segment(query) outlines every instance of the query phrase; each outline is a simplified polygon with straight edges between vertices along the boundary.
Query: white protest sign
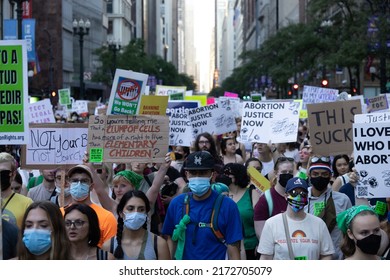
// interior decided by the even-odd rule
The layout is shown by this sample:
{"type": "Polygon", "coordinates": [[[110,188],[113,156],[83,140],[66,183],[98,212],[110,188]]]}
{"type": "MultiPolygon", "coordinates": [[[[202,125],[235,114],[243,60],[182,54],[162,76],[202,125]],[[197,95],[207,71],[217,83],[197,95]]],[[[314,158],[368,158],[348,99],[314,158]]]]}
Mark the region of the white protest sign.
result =
{"type": "Polygon", "coordinates": [[[365,114],[356,114],[354,117],[354,123],[371,123],[386,122],[390,122],[390,112],[388,111],[386,112],[371,113],[365,114]]]}
{"type": "Polygon", "coordinates": [[[321,87],[307,86],[305,85],[303,89],[303,94],[302,98],[303,104],[302,109],[305,110],[307,109],[307,104],[314,104],[328,102],[332,102],[337,100],[339,90],[335,89],[325,88],[321,87]]]}
{"type": "Polygon", "coordinates": [[[367,106],[367,110],[369,113],[376,112],[387,111],[389,107],[388,104],[388,100],[386,95],[381,95],[370,98],[367,98],[366,100],[367,106]]]}
{"type": "Polygon", "coordinates": [[[72,112],[75,112],[79,114],[86,113],[88,113],[88,101],[82,100],[76,100],[76,101],[72,103],[72,112]]]}
{"type": "Polygon", "coordinates": [[[64,124],[57,123],[53,124],[30,124],[28,143],[24,148],[26,156],[22,158],[23,160],[23,168],[40,169],[54,168],[58,166],[74,165],[81,164],[84,155],[87,149],[88,139],[88,124],[64,124]]]}
{"type": "Polygon", "coordinates": [[[55,123],[54,113],[53,112],[52,105],[49,99],[44,99],[28,105],[29,121],[31,123],[55,123]]]}
{"type": "Polygon", "coordinates": [[[357,197],[372,198],[381,198],[390,197],[390,123],[354,123],[353,126],[354,135],[353,139],[354,145],[354,157],[355,167],[360,177],[356,189],[357,197]]]}
{"type": "Polygon", "coordinates": [[[183,100],[186,90],[186,87],[184,86],[170,86],[160,85],[156,85],[156,95],[158,95],[169,96],[169,100],[183,100]]]}
{"type": "Polygon", "coordinates": [[[270,142],[275,143],[296,142],[297,137],[299,118],[299,102],[292,101],[288,102],[280,101],[282,102],[263,102],[243,102],[243,113],[241,125],[241,134],[240,134],[242,141],[247,142],[269,143],[270,142]]]}
{"type": "Polygon", "coordinates": [[[213,104],[189,110],[190,121],[191,121],[194,140],[197,135],[206,132],[210,133],[212,135],[219,135],[228,132],[237,130],[237,126],[235,122],[234,112],[232,110],[228,110],[220,108],[217,104],[213,104]]]}

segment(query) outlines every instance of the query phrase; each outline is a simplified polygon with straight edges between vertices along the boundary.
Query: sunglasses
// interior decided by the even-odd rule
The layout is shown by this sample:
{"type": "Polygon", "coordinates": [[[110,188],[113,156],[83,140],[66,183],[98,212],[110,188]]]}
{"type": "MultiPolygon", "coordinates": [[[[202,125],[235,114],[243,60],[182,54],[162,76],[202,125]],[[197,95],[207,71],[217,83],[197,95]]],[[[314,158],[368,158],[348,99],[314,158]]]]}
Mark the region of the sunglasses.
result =
{"type": "Polygon", "coordinates": [[[323,162],[324,163],[330,163],[330,157],[324,156],[319,157],[315,156],[311,158],[311,163],[323,162]]]}
{"type": "Polygon", "coordinates": [[[299,191],[295,189],[291,191],[290,190],[289,195],[292,195],[290,196],[295,197],[299,195],[305,197],[309,196],[308,195],[308,192],[304,191],[299,191]]]}

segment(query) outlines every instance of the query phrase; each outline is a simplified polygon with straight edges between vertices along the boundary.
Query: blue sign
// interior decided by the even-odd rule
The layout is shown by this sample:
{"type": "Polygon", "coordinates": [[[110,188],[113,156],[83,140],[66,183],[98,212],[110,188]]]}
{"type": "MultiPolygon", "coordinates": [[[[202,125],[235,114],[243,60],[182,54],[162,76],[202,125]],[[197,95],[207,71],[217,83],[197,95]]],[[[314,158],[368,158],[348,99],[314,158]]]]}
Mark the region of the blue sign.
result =
{"type": "Polygon", "coordinates": [[[22,24],[22,38],[26,40],[27,42],[27,57],[29,62],[35,62],[36,58],[35,51],[35,19],[23,19],[22,24]]]}
{"type": "Polygon", "coordinates": [[[5,19],[3,22],[3,28],[4,40],[16,40],[18,39],[17,32],[17,20],[15,19],[5,19]]]}

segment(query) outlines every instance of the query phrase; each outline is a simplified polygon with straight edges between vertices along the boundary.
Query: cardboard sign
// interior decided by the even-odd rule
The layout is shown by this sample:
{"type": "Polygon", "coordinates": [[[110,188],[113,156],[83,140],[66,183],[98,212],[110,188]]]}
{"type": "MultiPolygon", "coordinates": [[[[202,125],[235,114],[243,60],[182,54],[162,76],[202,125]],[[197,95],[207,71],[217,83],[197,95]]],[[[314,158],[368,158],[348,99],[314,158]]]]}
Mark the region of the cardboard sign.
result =
{"type": "Polygon", "coordinates": [[[355,115],[354,118],[354,123],[369,123],[386,122],[390,122],[390,112],[381,112],[379,113],[360,114],[355,115]]]}
{"type": "Polygon", "coordinates": [[[248,168],[248,173],[250,177],[251,181],[260,191],[264,193],[267,190],[271,188],[271,186],[270,181],[265,178],[257,169],[252,166],[248,168]]]}
{"type": "Polygon", "coordinates": [[[381,198],[390,197],[390,123],[385,123],[357,123],[353,124],[353,147],[355,167],[360,177],[360,179],[356,187],[356,194],[358,197],[371,198],[381,198]]]}
{"type": "Polygon", "coordinates": [[[164,96],[142,95],[141,98],[139,113],[142,115],[161,115],[165,116],[166,114],[166,110],[168,103],[168,96],[164,96]]]}
{"type": "Polygon", "coordinates": [[[205,106],[189,110],[189,115],[192,127],[193,137],[195,139],[197,135],[204,132],[208,132],[212,135],[219,135],[228,132],[232,131],[237,130],[237,126],[235,121],[234,112],[220,108],[218,104],[214,104],[205,106]]]}
{"type": "Polygon", "coordinates": [[[18,145],[27,143],[28,133],[28,104],[27,50],[26,40],[4,41],[0,41],[0,145],[18,145]]]}
{"type": "Polygon", "coordinates": [[[124,163],[136,162],[149,163],[162,163],[165,159],[165,155],[168,151],[168,116],[128,115],[109,115],[107,116],[93,116],[89,119],[88,142],[88,150],[91,162],[124,163]]]}
{"type": "Polygon", "coordinates": [[[310,131],[310,140],[313,146],[313,153],[323,155],[351,154],[353,149],[353,145],[352,141],[353,137],[352,130],[352,125],[354,121],[354,115],[361,114],[361,105],[359,100],[350,100],[346,101],[342,101],[316,104],[308,104],[308,116],[310,131]]]}
{"type": "Polygon", "coordinates": [[[28,104],[28,108],[29,118],[30,123],[55,123],[54,113],[53,112],[52,105],[49,99],[43,99],[45,100],[36,101],[38,102],[28,104]]]}
{"type": "Polygon", "coordinates": [[[366,100],[367,108],[367,112],[369,113],[379,111],[388,110],[389,106],[388,105],[388,101],[386,95],[382,95],[371,98],[367,98],[366,100]]]}
{"type": "Polygon", "coordinates": [[[58,90],[59,102],[62,105],[67,105],[71,104],[71,101],[70,96],[71,98],[70,92],[70,88],[66,88],[64,89],[60,89],[58,90]]]}
{"type": "Polygon", "coordinates": [[[303,93],[302,97],[303,103],[302,109],[305,110],[307,109],[307,104],[314,104],[328,102],[333,102],[337,100],[339,90],[335,89],[325,88],[321,87],[307,86],[305,85],[303,89],[303,93]]]}
{"type": "Polygon", "coordinates": [[[77,165],[82,163],[82,160],[86,150],[88,141],[88,128],[87,124],[79,123],[75,124],[69,123],[67,124],[55,123],[53,124],[30,124],[29,136],[27,145],[23,147],[23,151],[22,164],[23,168],[32,169],[52,169],[61,166],[61,167],[77,165]]]}
{"type": "Polygon", "coordinates": [[[148,75],[141,73],[119,69],[116,69],[114,80],[112,85],[108,107],[107,114],[111,115],[112,114],[131,115],[138,114],[139,110],[139,105],[141,94],[145,92],[145,87],[148,79],[148,75]]]}
{"type": "Polygon", "coordinates": [[[299,118],[299,103],[291,101],[292,102],[279,101],[281,102],[243,102],[243,111],[241,125],[241,140],[247,142],[270,143],[268,142],[276,143],[295,142],[297,138],[299,118]]]}

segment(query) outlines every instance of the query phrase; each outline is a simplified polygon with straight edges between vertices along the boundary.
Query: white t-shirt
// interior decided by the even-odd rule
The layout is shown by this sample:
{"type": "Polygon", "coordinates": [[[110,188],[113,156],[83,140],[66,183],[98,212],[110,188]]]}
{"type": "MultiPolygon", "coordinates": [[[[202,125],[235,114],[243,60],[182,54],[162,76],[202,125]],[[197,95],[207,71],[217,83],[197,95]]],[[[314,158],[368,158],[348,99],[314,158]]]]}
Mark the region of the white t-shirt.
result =
{"type": "MultiPolygon", "coordinates": [[[[294,256],[311,260],[319,260],[320,255],[331,255],[335,252],[332,240],[325,223],[323,220],[308,213],[303,220],[299,221],[291,219],[287,216],[290,237],[294,256]]],[[[272,255],[274,260],[290,260],[283,220],[282,213],[267,219],[260,238],[258,249],[259,254],[272,255]]]]}
{"type": "Polygon", "coordinates": [[[262,173],[263,176],[266,176],[269,172],[273,171],[274,167],[274,163],[273,158],[272,160],[268,162],[264,162],[262,161],[263,168],[261,173],[262,173]]]}

